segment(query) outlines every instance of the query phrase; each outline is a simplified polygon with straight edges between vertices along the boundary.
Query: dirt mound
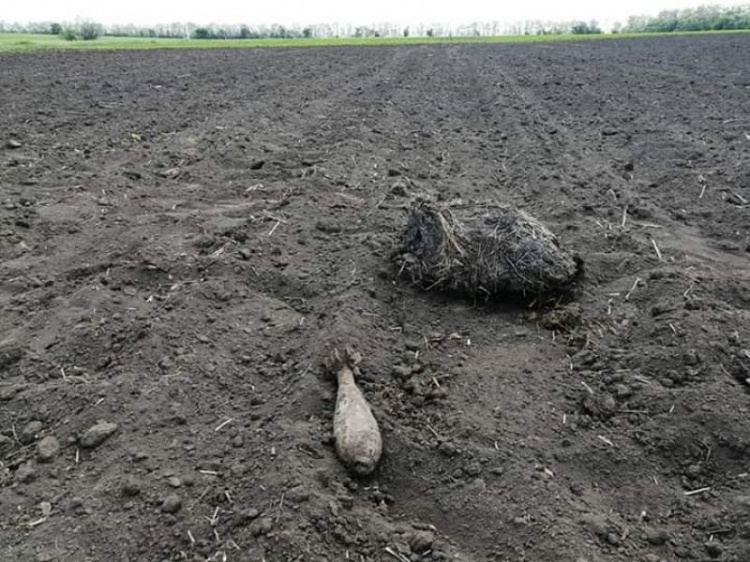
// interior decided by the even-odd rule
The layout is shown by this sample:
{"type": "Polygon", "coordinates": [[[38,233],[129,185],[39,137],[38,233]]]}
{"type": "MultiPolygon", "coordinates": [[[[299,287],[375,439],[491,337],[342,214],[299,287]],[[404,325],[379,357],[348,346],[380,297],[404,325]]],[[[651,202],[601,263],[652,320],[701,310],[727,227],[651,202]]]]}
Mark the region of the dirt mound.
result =
{"type": "Polygon", "coordinates": [[[567,291],[580,272],[581,265],[575,257],[561,248],[557,237],[536,219],[523,211],[506,206],[490,204],[455,207],[441,207],[422,201],[412,209],[403,238],[402,246],[396,258],[399,273],[404,274],[415,284],[427,290],[435,288],[460,292],[473,297],[491,297],[514,292],[534,297],[542,295],[557,294],[567,291]]]}

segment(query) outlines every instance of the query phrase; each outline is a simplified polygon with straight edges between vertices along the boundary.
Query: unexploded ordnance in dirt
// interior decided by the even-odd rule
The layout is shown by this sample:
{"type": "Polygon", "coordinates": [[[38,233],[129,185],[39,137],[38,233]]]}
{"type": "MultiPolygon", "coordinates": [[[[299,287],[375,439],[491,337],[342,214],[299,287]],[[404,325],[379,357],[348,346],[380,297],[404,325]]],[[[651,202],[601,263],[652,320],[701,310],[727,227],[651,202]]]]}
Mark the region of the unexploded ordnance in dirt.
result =
{"type": "Polygon", "coordinates": [[[371,474],[375,469],[382,454],[382,439],[378,425],[368,403],[355,381],[355,374],[358,370],[356,366],[360,357],[347,350],[343,355],[335,350],[331,355],[328,367],[337,375],[338,389],[334,417],[334,433],[336,452],[340,459],[351,471],[362,476],[371,474]]]}

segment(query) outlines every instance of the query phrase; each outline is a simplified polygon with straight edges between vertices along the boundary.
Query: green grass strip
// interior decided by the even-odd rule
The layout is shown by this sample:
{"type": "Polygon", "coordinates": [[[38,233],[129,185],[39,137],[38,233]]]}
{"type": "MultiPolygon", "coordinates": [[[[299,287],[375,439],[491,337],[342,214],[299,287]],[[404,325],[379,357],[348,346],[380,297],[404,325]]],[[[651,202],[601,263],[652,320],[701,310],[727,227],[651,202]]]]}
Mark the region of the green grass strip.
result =
{"type": "Polygon", "coordinates": [[[711,35],[749,33],[750,30],[730,30],[724,31],[649,33],[634,33],[587,35],[529,35],[486,37],[447,37],[342,38],[244,39],[162,39],[131,37],[115,37],[105,36],[93,41],[67,41],[58,36],[41,34],[9,33],[0,33],[0,53],[23,53],[47,50],[73,50],[102,51],[125,50],[176,49],[272,48],[337,47],[346,46],[396,46],[446,44],[518,44],[642,38],[711,35]]]}

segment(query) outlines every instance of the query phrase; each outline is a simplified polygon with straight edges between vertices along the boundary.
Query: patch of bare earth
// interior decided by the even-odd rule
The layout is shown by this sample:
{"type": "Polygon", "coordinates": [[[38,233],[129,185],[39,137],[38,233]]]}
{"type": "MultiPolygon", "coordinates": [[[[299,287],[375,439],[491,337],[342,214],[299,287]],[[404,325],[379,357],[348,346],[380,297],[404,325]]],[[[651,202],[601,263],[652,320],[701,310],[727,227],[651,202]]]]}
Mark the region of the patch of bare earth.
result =
{"type": "Polygon", "coordinates": [[[544,45],[46,54],[0,57],[0,132],[0,559],[27,561],[134,560],[350,560],[643,561],[701,560],[742,561],[750,559],[750,442],[748,384],[750,377],[750,51],[746,35],[544,45]],[[538,217],[585,260],[586,274],[574,306],[541,309],[517,303],[472,302],[420,291],[395,278],[389,256],[405,224],[409,199],[421,194],[468,201],[491,199],[516,205],[538,217]],[[353,480],[336,459],[331,437],[335,387],[319,361],[333,345],[353,345],[364,357],[360,384],[382,428],[385,456],[372,478],[353,480]]]}

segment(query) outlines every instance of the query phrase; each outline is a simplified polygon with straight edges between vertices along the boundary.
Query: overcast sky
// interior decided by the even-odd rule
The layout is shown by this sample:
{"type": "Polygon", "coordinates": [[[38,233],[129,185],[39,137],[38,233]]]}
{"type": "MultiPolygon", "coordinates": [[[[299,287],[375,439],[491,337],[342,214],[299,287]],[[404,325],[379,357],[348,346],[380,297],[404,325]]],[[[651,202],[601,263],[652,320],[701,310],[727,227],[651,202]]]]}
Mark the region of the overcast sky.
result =
{"type": "MultiPolygon", "coordinates": [[[[210,23],[285,24],[343,23],[362,24],[388,22],[408,24],[425,23],[443,23],[460,24],[485,21],[513,22],[532,19],[549,20],[596,19],[605,24],[620,21],[624,22],[629,15],[654,14],[665,9],[692,7],[708,3],[717,3],[710,0],[632,0],[621,2],[597,0],[371,0],[364,2],[353,0],[128,0],[121,1],[101,0],[1,0],[0,20],[11,22],[44,21],[73,21],[77,18],[91,19],[104,24],[122,23],[149,24],[179,22],[210,23]]],[[[724,5],[747,4],[750,0],[719,0],[724,5]]]]}

